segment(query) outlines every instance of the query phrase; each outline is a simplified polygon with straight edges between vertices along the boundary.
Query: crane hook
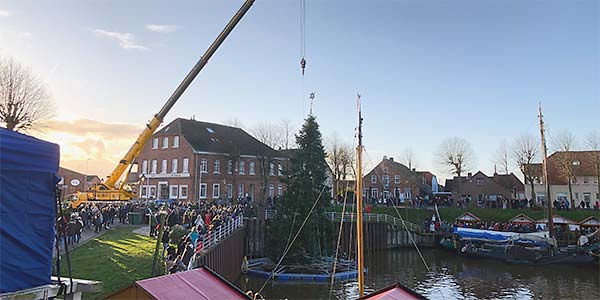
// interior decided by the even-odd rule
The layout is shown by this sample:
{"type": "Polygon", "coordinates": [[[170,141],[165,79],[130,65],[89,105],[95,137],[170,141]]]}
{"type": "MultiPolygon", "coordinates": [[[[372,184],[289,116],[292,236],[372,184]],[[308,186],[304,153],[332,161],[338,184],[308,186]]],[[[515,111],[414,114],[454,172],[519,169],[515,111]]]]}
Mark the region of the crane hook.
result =
{"type": "Polygon", "coordinates": [[[300,62],[301,67],[302,75],[304,75],[306,65],[306,61],[304,57],[303,57],[300,62]]]}

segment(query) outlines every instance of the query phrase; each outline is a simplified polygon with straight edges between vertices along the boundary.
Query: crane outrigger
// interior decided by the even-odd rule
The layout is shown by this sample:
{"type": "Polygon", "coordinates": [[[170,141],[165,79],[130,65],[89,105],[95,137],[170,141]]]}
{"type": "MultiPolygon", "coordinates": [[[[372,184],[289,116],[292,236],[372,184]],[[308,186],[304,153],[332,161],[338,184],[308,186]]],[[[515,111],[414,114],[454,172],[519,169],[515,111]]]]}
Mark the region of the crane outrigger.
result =
{"type": "Polygon", "coordinates": [[[163,121],[166,115],[193,81],[219,47],[251,7],[255,0],[246,0],[242,6],[233,17],[211,45],[206,51],[179,85],[157,114],[149,121],[134,143],[119,162],[106,181],[96,185],[87,191],[78,193],[77,198],[72,204],[73,207],[77,207],[82,203],[89,201],[129,201],[137,196],[132,192],[125,189],[126,185],[126,179],[136,159],[141,152],[144,146],[163,121]]]}

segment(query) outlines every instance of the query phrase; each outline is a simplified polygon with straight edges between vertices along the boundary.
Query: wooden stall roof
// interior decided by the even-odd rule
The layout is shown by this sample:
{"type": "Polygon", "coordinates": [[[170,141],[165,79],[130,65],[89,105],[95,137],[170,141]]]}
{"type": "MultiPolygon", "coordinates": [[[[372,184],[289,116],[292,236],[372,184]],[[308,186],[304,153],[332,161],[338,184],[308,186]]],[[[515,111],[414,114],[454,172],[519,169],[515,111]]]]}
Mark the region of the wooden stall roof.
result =
{"type": "Polygon", "coordinates": [[[468,222],[479,222],[482,220],[471,212],[466,212],[456,218],[457,221],[468,222]]]}
{"type": "Polygon", "coordinates": [[[595,216],[591,216],[583,220],[579,223],[581,226],[592,227],[600,227],[600,219],[595,216]]]}
{"type": "Polygon", "coordinates": [[[533,219],[529,217],[524,214],[519,214],[508,221],[517,224],[529,224],[537,222],[533,219]]]}
{"type": "MultiPolygon", "coordinates": [[[[553,215],[553,220],[554,224],[578,224],[578,223],[562,216],[555,215],[554,217],[553,215]]],[[[536,223],[544,223],[544,224],[548,222],[548,219],[546,218],[542,218],[544,219],[537,220],[536,223]]]]}

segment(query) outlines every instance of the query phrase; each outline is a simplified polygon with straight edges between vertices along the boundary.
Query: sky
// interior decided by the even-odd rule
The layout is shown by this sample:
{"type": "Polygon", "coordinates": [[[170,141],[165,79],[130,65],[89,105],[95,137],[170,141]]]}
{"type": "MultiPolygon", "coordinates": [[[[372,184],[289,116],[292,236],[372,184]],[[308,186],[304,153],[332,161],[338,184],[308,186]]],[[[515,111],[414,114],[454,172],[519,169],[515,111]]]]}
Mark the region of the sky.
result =
{"type": "MultiPolygon", "coordinates": [[[[334,135],[352,145],[356,126],[356,94],[361,93],[367,167],[375,165],[383,155],[399,158],[406,148],[414,150],[417,169],[431,171],[443,179],[450,175],[437,162],[435,155],[443,138],[463,137],[471,144],[476,156],[472,171],[482,170],[490,176],[494,171],[493,154],[502,141],[512,142],[521,132],[539,136],[537,105],[542,102],[549,138],[566,129],[582,140],[591,130],[600,130],[600,1],[390,1],[373,0],[369,1],[306,1],[305,22],[306,74],[301,76],[301,0],[258,0],[167,116],[164,125],[178,117],[221,123],[236,119],[247,129],[265,122],[276,123],[286,119],[299,128],[309,111],[308,93],[315,92],[314,112],[326,142],[334,135]]],[[[61,165],[89,174],[108,175],[148,121],[160,108],[183,78],[242,4],[243,0],[171,1],[92,1],[0,0],[0,56],[9,56],[27,66],[46,83],[57,106],[57,116],[44,132],[35,134],[61,145],[61,165]]]]}

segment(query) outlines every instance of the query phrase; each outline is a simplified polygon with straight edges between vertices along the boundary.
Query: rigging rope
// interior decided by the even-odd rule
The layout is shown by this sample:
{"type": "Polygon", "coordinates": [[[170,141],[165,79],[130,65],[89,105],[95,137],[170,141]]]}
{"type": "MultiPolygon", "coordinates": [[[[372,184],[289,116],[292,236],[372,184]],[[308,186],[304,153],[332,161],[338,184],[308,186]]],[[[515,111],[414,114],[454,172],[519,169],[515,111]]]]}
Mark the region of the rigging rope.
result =
{"type": "Polygon", "coordinates": [[[306,64],[306,59],[305,61],[306,53],[306,30],[305,26],[306,22],[305,13],[305,0],[301,0],[301,22],[300,27],[301,43],[300,47],[301,57],[301,61],[300,61],[302,76],[304,76],[306,64]]]}
{"type": "Polygon", "coordinates": [[[298,231],[291,242],[285,250],[282,256],[275,267],[273,269],[270,275],[261,287],[257,293],[260,294],[266,285],[273,276],[275,272],[278,268],[289,251],[302,230],[313,211],[327,186],[323,184],[323,187],[321,191],[312,206],[309,212],[300,227],[298,231]]]}

